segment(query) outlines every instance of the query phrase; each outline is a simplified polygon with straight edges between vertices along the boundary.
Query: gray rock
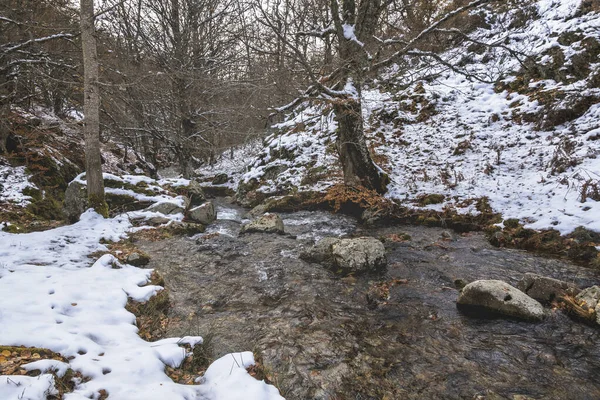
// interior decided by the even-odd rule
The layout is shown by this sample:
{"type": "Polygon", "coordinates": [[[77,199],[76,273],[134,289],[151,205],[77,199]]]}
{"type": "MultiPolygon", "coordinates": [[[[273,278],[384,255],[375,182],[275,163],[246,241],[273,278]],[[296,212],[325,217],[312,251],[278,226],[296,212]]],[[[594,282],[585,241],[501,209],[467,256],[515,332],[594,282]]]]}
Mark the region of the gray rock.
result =
{"type": "Polygon", "coordinates": [[[87,197],[87,190],[86,185],[74,181],[69,184],[65,194],[64,206],[63,210],[65,215],[70,222],[77,222],[79,219],[81,214],[89,208],[89,205],[87,197]]]}
{"type": "Polygon", "coordinates": [[[265,213],[267,209],[267,205],[263,203],[258,205],[248,212],[248,215],[252,217],[257,217],[264,214],[265,213]]]}
{"type": "Polygon", "coordinates": [[[147,220],[148,224],[155,226],[166,224],[171,221],[169,218],[158,216],[154,217],[152,217],[147,220]]]}
{"type": "Polygon", "coordinates": [[[127,258],[127,263],[134,266],[143,266],[148,264],[150,260],[149,256],[145,254],[141,254],[137,252],[132,252],[127,258]]]}
{"type": "Polygon", "coordinates": [[[224,173],[222,173],[215,176],[211,183],[214,185],[226,184],[229,179],[228,175],[224,173]]]}
{"type": "Polygon", "coordinates": [[[205,226],[201,224],[197,223],[187,222],[182,222],[176,221],[171,224],[168,227],[171,232],[178,235],[183,235],[192,236],[199,233],[203,233],[205,230],[205,226]]]}
{"type": "Polygon", "coordinates": [[[148,208],[148,211],[150,211],[159,213],[167,215],[182,213],[184,212],[184,208],[183,208],[176,204],[168,202],[161,202],[163,203],[158,203],[153,205],[148,208]]]}
{"type": "Polygon", "coordinates": [[[276,214],[271,213],[267,213],[249,223],[243,225],[241,229],[241,234],[254,232],[259,233],[271,233],[284,234],[284,225],[282,219],[276,214]]]}
{"type": "Polygon", "coordinates": [[[307,250],[300,254],[300,257],[306,261],[319,263],[337,272],[350,273],[358,273],[367,272],[379,269],[386,266],[385,249],[382,243],[377,239],[370,237],[365,237],[350,239],[342,239],[334,237],[326,237],[307,250]]]}
{"type": "Polygon", "coordinates": [[[333,267],[333,255],[332,246],[340,242],[342,240],[339,238],[331,237],[327,237],[322,239],[313,246],[308,249],[304,251],[300,254],[300,258],[306,261],[329,265],[333,267]]]}
{"type": "Polygon", "coordinates": [[[352,239],[342,239],[338,242],[331,245],[333,262],[334,266],[345,271],[356,272],[366,272],[378,269],[384,267],[387,262],[385,256],[385,248],[381,241],[371,237],[363,237],[352,239]]]}
{"type": "Polygon", "coordinates": [[[596,309],[600,302],[600,286],[591,286],[581,291],[576,297],[577,300],[581,302],[585,302],[585,303],[589,309],[596,309]]]}
{"type": "Polygon", "coordinates": [[[460,306],[467,308],[472,307],[487,310],[499,314],[521,319],[533,321],[541,321],[545,316],[545,312],[541,304],[516,288],[504,282],[497,280],[478,280],[465,286],[459,296],[457,303],[460,306]]]}
{"type": "Polygon", "coordinates": [[[207,225],[215,221],[217,216],[215,208],[212,202],[207,202],[199,206],[191,209],[187,213],[187,218],[192,221],[207,225]]]}
{"type": "Polygon", "coordinates": [[[580,290],[573,284],[562,281],[552,278],[530,273],[526,273],[518,283],[517,288],[531,297],[541,302],[549,303],[565,295],[569,295],[574,296],[578,294],[580,290]]]}
{"type": "Polygon", "coordinates": [[[187,188],[188,195],[190,199],[191,206],[195,206],[203,204],[206,200],[205,194],[200,184],[196,180],[191,180],[187,188]]]}

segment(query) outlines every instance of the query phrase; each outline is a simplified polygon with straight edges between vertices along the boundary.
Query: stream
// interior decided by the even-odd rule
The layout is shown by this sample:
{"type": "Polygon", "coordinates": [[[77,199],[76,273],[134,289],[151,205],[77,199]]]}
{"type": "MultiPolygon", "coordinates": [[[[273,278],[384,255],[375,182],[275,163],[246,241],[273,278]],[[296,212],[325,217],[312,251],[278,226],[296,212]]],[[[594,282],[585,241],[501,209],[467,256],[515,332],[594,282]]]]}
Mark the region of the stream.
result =
{"type": "Polygon", "coordinates": [[[444,229],[415,226],[401,226],[367,229],[360,226],[350,217],[322,212],[301,211],[282,215],[287,235],[262,234],[256,233],[237,236],[247,211],[217,198],[218,219],[205,233],[192,238],[176,237],[156,242],[140,241],[137,245],[151,256],[150,267],[158,270],[164,277],[172,299],[170,336],[196,334],[209,338],[213,358],[235,351],[251,350],[260,356],[271,380],[288,400],[305,399],[600,399],[600,329],[571,320],[560,311],[553,311],[543,323],[533,323],[497,318],[480,319],[464,315],[457,310],[455,280],[499,279],[515,285],[526,271],[573,282],[583,288],[600,282],[600,273],[559,260],[539,257],[527,252],[492,247],[481,233],[458,234],[444,229]],[[298,259],[302,250],[324,236],[360,236],[387,237],[392,235],[406,240],[385,240],[389,267],[379,275],[340,277],[320,266],[298,259]],[[387,296],[379,296],[373,285],[395,281],[387,296]]]}

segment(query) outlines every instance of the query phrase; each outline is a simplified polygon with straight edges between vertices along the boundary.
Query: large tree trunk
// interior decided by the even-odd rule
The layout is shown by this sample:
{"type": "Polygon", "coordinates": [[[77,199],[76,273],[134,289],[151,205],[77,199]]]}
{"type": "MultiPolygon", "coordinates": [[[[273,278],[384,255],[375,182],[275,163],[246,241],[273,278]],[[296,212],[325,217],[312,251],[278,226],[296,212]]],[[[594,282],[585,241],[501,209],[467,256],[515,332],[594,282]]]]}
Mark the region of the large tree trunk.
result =
{"type": "Polygon", "coordinates": [[[86,166],[86,178],[89,204],[100,214],[106,217],[108,216],[108,209],[105,199],[100,150],[100,130],[99,119],[100,97],[98,79],[98,64],[94,23],[94,13],[93,0],[80,0],[81,37],[83,54],[84,78],[84,131],[86,166]]]}
{"type": "Polygon", "coordinates": [[[363,127],[363,121],[360,100],[351,97],[334,103],[334,111],[338,124],[337,147],[340,161],[342,165],[345,184],[351,186],[361,185],[367,188],[375,190],[379,193],[385,193],[387,184],[389,183],[389,177],[374,164],[366,144],[363,127]]]}
{"type": "MultiPolygon", "coordinates": [[[[341,59],[346,63],[343,74],[342,84],[352,83],[356,90],[356,93],[350,93],[334,102],[334,110],[338,126],[337,146],[340,160],[343,170],[345,184],[354,186],[361,185],[369,189],[375,190],[379,193],[385,193],[390,178],[374,164],[369,151],[364,134],[364,122],[362,117],[361,100],[361,91],[364,80],[364,68],[369,61],[364,47],[370,39],[374,30],[374,25],[377,19],[375,14],[379,7],[379,1],[375,0],[364,1],[360,3],[359,13],[363,23],[360,30],[356,22],[356,2],[352,0],[343,0],[342,5],[344,26],[354,26],[358,39],[346,35],[345,30],[340,21],[337,22],[338,50],[341,59]]],[[[332,1],[332,15],[339,15],[336,1],[332,1]]]]}

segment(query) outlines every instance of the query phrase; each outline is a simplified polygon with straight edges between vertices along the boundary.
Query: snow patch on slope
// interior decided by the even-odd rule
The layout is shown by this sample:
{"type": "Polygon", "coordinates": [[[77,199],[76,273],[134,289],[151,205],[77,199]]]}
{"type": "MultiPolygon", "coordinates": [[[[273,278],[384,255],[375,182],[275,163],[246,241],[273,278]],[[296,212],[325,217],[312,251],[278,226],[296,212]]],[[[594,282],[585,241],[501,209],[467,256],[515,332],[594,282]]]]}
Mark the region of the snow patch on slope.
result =
{"type": "MultiPolygon", "coordinates": [[[[189,354],[180,345],[201,343],[201,337],[170,338],[150,343],[138,337],[134,315],[125,309],[128,298],[138,301],[146,301],[163,288],[147,284],[152,270],[138,268],[120,263],[111,255],[107,254],[94,261],[87,256],[93,252],[107,250],[100,240],[117,241],[125,237],[132,226],[127,214],[106,220],[89,209],[76,224],[46,231],[19,235],[0,232],[0,293],[9,294],[0,297],[0,337],[3,345],[46,347],[70,359],[68,367],[80,372],[91,380],[76,384],[75,391],[64,398],[74,400],[97,398],[100,390],[106,390],[111,398],[132,400],[167,399],[245,399],[244,393],[255,393],[255,399],[276,400],[282,399],[276,389],[252,378],[244,371],[237,371],[232,375],[216,372],[206,378],[206,385],[182,385],[174,383],[164,372],[165,365],[178,367],[189,354]]],[[[52,375],[42,375],[36,378],[7,376],[0,377],[0,399],[45,399],[48,394],[55,393],[52,375]]],[[[222,361],[209,371],[233,370],[234,366],[222,361]]],[[[253,357],[244,354],[244,367],[253,364],[253,357]]],[[[48,365],[31,365],[28,367],[45,370],[48,365]]],[[[65,365],[58,365],[59,373],[65,369],[65,365]]]]}

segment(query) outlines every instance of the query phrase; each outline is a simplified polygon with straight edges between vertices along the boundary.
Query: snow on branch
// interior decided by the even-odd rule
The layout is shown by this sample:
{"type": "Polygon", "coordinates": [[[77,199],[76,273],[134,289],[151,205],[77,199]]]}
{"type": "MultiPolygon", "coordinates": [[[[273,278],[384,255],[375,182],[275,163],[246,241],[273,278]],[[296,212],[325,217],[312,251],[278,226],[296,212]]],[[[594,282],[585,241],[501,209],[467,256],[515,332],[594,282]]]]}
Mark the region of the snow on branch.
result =
{"type": "Polygon", "coordinates": [[[33,44],[46,42],[51,40],[60,39],[70,39],[75,38],[73,34],[64,33],[56,34],[40,38],[32,39],[26,41],[9,47],[5,46],[0,49],[0,58],[1,58],[10,53],[18,50],[33,44]]]}

